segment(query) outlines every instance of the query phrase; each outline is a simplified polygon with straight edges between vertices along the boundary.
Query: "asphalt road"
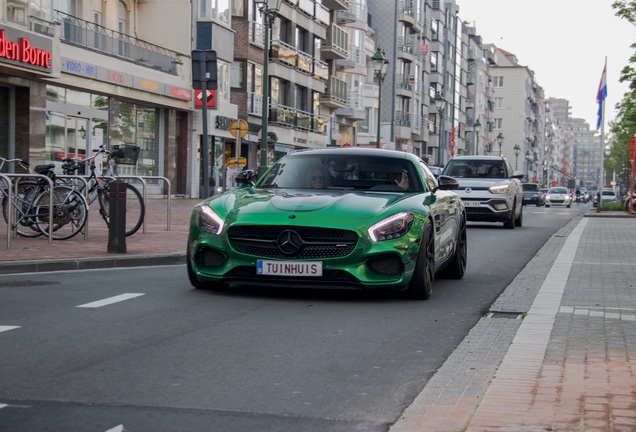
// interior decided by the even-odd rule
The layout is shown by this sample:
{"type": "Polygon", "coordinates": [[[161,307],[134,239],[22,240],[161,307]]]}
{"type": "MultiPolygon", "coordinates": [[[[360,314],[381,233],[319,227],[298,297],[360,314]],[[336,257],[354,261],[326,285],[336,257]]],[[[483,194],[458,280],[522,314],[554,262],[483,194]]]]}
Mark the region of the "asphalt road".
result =
{"type": "Polygon", "coordinates": [[[217,292],[194,290],[188,283],[184,266],[28,274],[4,276],[0,282],[0,402],[0,428],[3,432],[64,430],[81,431],[337,431],[387,431],[498,296],[552,234],[585,208],[548,208],[525,207],[524,227],[506,231],[500,224],[468,224],[469,257],[468,270],[463,280],[438,280],[430,301],[410,301],[389,293],[362,294],[358,292],[254,289],[249,287],[217,292]]]}

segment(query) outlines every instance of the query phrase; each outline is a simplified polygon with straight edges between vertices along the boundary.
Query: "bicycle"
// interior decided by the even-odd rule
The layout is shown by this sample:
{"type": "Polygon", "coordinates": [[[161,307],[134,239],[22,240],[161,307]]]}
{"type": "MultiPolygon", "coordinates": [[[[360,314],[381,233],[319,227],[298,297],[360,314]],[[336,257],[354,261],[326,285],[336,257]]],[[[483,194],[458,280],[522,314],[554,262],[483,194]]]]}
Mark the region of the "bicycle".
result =
{"type": "Polygon", "coordinates": [[[69,239],[81,232],[87,221],[88,205],[82,194],[71,187],[55,183],[54,164],[36,166],[32,172],[29,168],[28,163],[20,159],[8,159],[0,157],[0,170],[8,163],[16,163],[28,174],[36,174],[45,175],[53,180],[54,184],[52,190],[48,181],[37,177],[18,180],[11,190],[4,181],[0,190],[3,196],[2,206],[4,219],[8,224],[9,218],[9,212],[13,211],[11,229],[19,235],[25,237],[35,237],[51,234],[52,239],[59,240],[69,239]],[[9,208],[9,193],[11,197],[11,203],[13,208],[9,208]],[[50,206],[52,196],[52,208],[50,206]]]}
{"type": "MultiPolygon", "coordinates": [[[[90,172],[86,182],[72,183],[76,189],[86,196],[86,200],[90,204],[97,199],[100,207],[99,212],[108,227],[110,225],[109,198],[110,184],[117,179],[117,165],[122,164],[132,164],[136,163],[139,148],[128,146],[123,148],[115,147],[113,151],[107,150],[102,144],[95,152],[94,156],[85,159],[73,158],[63,159],[62,171],[65,175],[74,175],[79,169],[81,163],[87,164],[90,172]],[[109,167],[105,176],[97,176],[95,160],[103,155],[107,156],[106,165],[109,167]]],[[[145,203],[139,190],[129,183],[126,183],[126,222],[125,235],[130,236],[137,232],[143,223],[145,215],[145,203]]]]}

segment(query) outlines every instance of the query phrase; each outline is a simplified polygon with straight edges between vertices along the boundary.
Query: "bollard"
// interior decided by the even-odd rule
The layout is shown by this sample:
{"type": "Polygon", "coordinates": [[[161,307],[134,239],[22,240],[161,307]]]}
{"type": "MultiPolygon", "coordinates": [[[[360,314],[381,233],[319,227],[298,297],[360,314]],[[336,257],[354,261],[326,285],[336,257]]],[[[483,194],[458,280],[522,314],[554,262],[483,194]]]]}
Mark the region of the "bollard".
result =
{"type": "Polygon", "coordinates": [[[112,253],[126,253],[126,243],[125,239],[126,225],[126,183],[118,180],[109,184],[109,226],[108,245],[107,252],[112,253]]]}

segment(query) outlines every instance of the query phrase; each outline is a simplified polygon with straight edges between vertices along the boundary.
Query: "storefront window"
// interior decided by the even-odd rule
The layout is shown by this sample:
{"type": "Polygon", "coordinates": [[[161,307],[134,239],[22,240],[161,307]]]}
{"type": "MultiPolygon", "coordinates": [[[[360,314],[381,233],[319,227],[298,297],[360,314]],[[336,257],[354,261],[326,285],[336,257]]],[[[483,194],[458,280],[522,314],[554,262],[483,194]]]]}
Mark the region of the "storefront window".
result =
{"type": "Polygon", "coordinates": [[[112,135],[117,138],[119,145],[136,146],[140,148],[136,165],[119,165],[118,170],[119,174],[125,175],[148,176],[156,176],[160,175],[159,168],[159,163],[158,110],[154,108],[142,106],[126,102],[118,101],[116,109],[116,134],[112,135]]]}
{"type": "MultiPolygon", "coordinates": [[[[9,137],[10,104],[10,88],[0,86],[0,156],[10,158],[9,137]]],[[[1,172],[7,172],[9,167],[4,166],[1,172]]]]}

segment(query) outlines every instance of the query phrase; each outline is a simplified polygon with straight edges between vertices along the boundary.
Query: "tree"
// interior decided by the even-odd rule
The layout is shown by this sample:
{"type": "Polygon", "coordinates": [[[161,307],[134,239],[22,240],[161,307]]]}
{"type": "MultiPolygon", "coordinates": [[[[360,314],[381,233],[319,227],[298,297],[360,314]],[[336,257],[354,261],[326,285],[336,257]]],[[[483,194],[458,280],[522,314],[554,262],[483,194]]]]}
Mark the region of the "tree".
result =
{"type": "MultiPolygon", "coordinates": [[[[630,57],[629,62],[621,71],[619,81],[628,83],[629,90],[616,106],[618,111],[614,121],[609,124],[612,135],[612,144],[610,152],[605,157],[604,164],[607,172],[613,171],[621,178],[624,185],[628,186],[627,181],[631,175],[631,163],[629,159],[629,138],[636,135],[636,68],[636,54],[630,57]]],[[[636,0],[622,1],[613,2],[612,8],[616,10],[616,16],[625,19],[636,27],[636,0]]],[[[636,43],[630,46],[636,50],[636,43]]]]}

